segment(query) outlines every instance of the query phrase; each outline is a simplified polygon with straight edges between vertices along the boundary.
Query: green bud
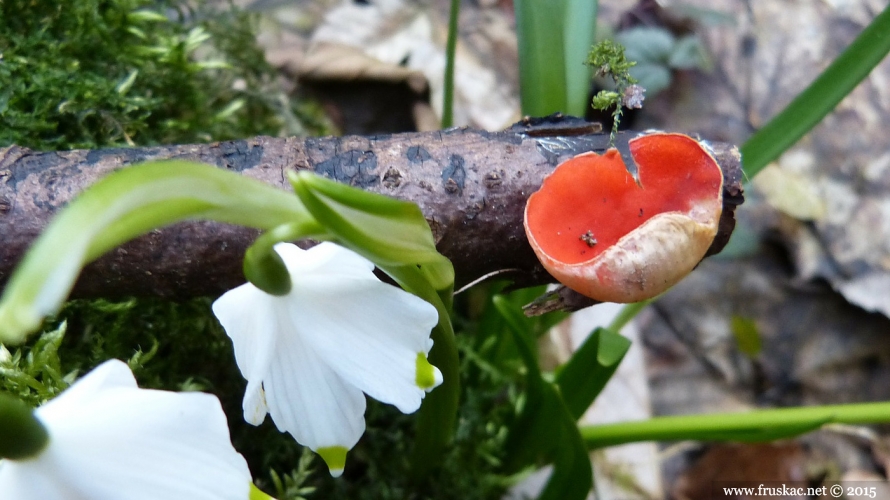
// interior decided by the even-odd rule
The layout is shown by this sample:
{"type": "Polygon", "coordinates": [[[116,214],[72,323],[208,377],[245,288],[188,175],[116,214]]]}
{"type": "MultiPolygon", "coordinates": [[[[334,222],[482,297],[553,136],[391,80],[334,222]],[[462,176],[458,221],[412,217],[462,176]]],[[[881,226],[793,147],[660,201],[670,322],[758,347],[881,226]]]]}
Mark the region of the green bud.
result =
{"type": "Polygon", "coordinates": [[[247,280],[266,293],[277,296],[284,296],[290,292],[292,285],[289,273],[282,259],[271,247],[264,245],[253,245],[246,251],[243,266],[243,271],[247,280]]]}
{"type": "Polygon", "coordinates": [[[49,436],[45,427],[34,415],[32,411],[28,406],[18,399],[5,393],[0,393],[0,458],[15,460],[22,460],[35,457],[46,447],[49,441],[49,436]]]}
{"type": "Polygon", "coordinates": [[[308,218],[301,221],[295,221],[275,227],[260,236],[246,251],[243,266],[243,271],[246,278],[258,288],[271,295],[284,296],[290,292],[292,284],[286,266],[281,258],[274,249],[274,245],[280,242],[287,242],[307,238],[313,238],[319,240],[329,239],[326,230],[313,219],[308,218]]]}

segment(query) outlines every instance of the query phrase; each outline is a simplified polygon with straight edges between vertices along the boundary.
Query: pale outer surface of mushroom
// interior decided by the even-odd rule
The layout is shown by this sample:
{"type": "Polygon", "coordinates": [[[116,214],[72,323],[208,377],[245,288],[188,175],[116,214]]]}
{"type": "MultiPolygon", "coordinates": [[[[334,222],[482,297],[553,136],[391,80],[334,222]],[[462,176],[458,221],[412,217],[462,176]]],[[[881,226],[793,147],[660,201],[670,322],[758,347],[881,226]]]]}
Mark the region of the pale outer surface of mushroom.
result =
{"type": "MultiPolygon", "coordinates": [[[[662,293],[688,275],[702,259],[710,246],[717,232],[722,209],[722,176],[721,183],[716,190],[716,196],[693,203],[687,212],[664,212],[654,216],[621,238],[614,244],[590,260],[574,264],[565,263],[550,256],[541,247],[529,228],[527,204],[525,215],[525,228],[530,244],[544,267],[562,284],[588,297],[604,302],[630,303],[652,298],[662,293]]],[[[707,149],[698,144],[706,155],[711,156],[707,149]]],[[[713,167],[719,171],[716,161],[711,157],[713,167]]],[[[643,136],[630,142],[638,141],[648,136],[643,136]]]]}

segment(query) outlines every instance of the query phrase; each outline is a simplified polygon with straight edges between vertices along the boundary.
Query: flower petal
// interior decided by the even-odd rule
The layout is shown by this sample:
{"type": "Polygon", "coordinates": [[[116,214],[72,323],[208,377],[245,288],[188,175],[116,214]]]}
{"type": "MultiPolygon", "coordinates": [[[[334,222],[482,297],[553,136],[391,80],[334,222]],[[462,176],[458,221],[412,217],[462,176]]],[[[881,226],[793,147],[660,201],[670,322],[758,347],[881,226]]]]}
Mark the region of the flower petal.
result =
{"type": "Polygon", "coordinates": [[[361,390],[347,383],[324,363],[316,352],[311,349],[298,334],[281,335],[266,379],[263,384],[270,414],[279,430],[290,432],[298,442],[320,453],[330,467],[332,475],[337,476],[342,472],[342,461],[339,456],[357,443],[365,429],[364,416],[366,402],[361,390]]]}
{"type": "Polygon", "coordinates": [[[263,392],[262,382],[268,371],[273,352],[276,347],[276,339],[281,327],[278,311],[282,309],[275,306],[277,298],[268,294],[248,283],[227,292],[213,303],[212,309],[229,337],[233,340],[234,351],[237,364],[248,384],[243,401],[244,418],[249,423],[260,426],[268,411],[263,392]]]}
{"type": "MultiPolygon", "coordinates": [[[[293,323],[299,332],[328,365],[344,379],[377,400],[394,405],[406,414],[418,410],[426,391],[418,385],[418,353],[427,354],[432,345],[428,335],[438,320],[438,313],[432,305],[400,289],[381,282],[374,276],[341,277],[335,280],[322,275],[313,274],[294,281],[294,288],[287,298],[291,302],[290,312],[293,323]]],[[[433,368],[433,378],[441,381],[441,374],[435,375],[438,370],[433,368]]]]}
{"type": "Polygon", "coordinates": [[[39,414],[48,410],[43,409],[51,406],[53,412],[63,414],[69,411],[77,411],[78,407],[88,403],[91,398],[101,395],[105,390],[116,388],[125,388],[134,389],[138,388],[137,382],[130,368],[124,363],[118,360],[109,360],[96,367],[64,391],[41,408],[35,411],[39,414]]]}
{"type": "Polygon", "coordinates": [[[293,280],[299,280],[312,273],[332,278],[340,275],[353,276],[373,276],[374,264],[357,253],[331,242],[322,242],[308,250],[304,250],[291,243],[279,243],[274,246],[275,250],[281,257],[289,271],[293,280]]]}
{"type": "Polygon", "coordinates": [[[402,412],[413,412],[418,408],[425,392],[442,382],[441,372],[425,360],[432,345],[429,335],[438,320],[438,313],[432,305],[398,288],[383,283],[373,274],[374,264],[350,250],[331,243],[322,243],[305,251],[292,244],[280,243],[274,247],[288,268],[293,284],[290,294],[281,297],[271,296],[248,284],[229,292],[214,303],[213,310],[233,342],[239,366],[249,385],[244,400],[245,418],[252,423],[260,423],[267,410],[280,431],[290,432],[297,441],[320,454],[336,477],[342,472],[346,454],[357,442],[364,431],[365,392],[379,400],[396,405],[402,412]]]}
{"type": "Polygon", "coordinates": [[[66,391],[64,402],[58,398],[37,409],[36,413],[50,431],[50,443],[46,450],[34,459],[18,462],[7,461],[0,465],[0,490],[18,500],[45,499],[145,500],[163,498],[215,499],[219,498],[245,500],[249,495],[250,474],[245,461],[232,447],[225,418],[218,400],[214,396],[200,393],[175,393],[126,387],[121,376],[128,368],[121,361],[113,360],[102,365],[66,391]]]}

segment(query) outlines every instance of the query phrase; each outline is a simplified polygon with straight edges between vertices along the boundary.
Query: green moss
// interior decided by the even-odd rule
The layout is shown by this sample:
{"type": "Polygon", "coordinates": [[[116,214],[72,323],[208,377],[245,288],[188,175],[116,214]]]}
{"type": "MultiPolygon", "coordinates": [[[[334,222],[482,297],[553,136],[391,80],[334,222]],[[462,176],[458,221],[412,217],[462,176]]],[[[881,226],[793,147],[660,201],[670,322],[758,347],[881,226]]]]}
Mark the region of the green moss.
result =
{"type": "Polygon", "coordinates": [[[613,81],[618,91],[602,90],[592,98],[592,107],[597,110],[604,111],[613,108],[613,122],[610,137],[610,147],[614,146],[616,134],[618,130],[624,107],[642,107],[642,93],[645,89],[633,89],[637,81],[631,74],[630,70],[637,62],[627,60],[624,46],[611,40],[603,40],[592,47],[588,55],[587,65],[596,68],[596,76],[609,76],[613,81]],[[628,93],[628,89],[633,91],[628,93]]]}
{"type": "Polygon", "coordinates": [[[255,16],[233,9],[215,11],[207,7],[185,8],[185,2],[156,2],[145,0],[63,0],[58,2],[7,0],[0,4],[0,146],[16,144],[42,150],[201,142],[303,131],[294,106],[276,85],[276,76],[254,39],[255,16]]]}
{"type": "Polygon", "coordinates": [[[62,322],[56,329],[48,329],[25,347],[15,349],[11,352],[0,345],[0,387],[4,392],[14,395],[32,407],[36,407],[62,392],[76,378],[77,372],[63,372],[58,351],[67,329],[66,323],[62,322]]]}

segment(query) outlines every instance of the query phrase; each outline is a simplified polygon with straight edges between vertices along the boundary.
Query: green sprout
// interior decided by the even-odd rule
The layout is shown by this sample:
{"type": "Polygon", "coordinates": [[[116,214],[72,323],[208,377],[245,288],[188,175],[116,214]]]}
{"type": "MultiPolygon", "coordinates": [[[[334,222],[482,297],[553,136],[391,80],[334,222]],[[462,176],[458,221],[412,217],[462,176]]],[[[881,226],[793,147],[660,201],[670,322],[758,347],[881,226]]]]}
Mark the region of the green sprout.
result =
{"type": "Polygon", "coordinates": [[[611,77],[617,90],[602,90],[593,97],[592,104],[593,108],[601,111],[605,111],[614,106],[612,127],[610,135],[610,147],[614,145],[617,132],[624,107],[631,108],[641,108],[644,97],[645,89],[637,84],[637,80],[630,75],[630,68],[634,66],[637,62],[627,60],[625,56],[625,49],[622,45],[611,40],[605,40],[593,46],[588,55],[587,65],[596,68],[596,75],[602,77],[611,77]]]}

